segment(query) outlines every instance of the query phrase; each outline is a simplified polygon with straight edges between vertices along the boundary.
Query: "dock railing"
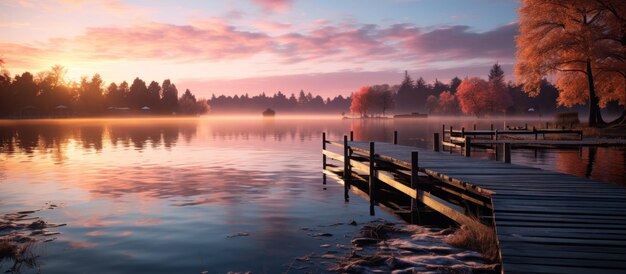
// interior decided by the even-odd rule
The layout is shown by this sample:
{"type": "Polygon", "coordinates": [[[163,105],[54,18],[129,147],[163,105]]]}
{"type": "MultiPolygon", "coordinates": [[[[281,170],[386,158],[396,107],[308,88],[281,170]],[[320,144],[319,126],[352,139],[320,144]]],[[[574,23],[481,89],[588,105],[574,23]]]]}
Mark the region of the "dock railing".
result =
{"type": "MultiPolygon", "coordinates": [[[[396,212],[411,214],[412,221],[419,218],[419,206],[425,206],[439,213],[460,224],[473,224],[488,227],[491,221],[491,212],[492,208],[489,196],[490,192],[486,190],[482,190],[450,178],[443,174],[436,174],[419,166],[419,154],[417,150],[411,152],[410,162],[400,161],[387,156],[376,153],[376,142],[356,142],[352,139],[348,139],[348,135],[343,135],[343,142],[328,141],[323,132],[323,168],[324,174],[330,176],[344,185],[344,199],[349,202],[349,190],[363,195],[370,203],[370,214],[375,215],[374,206],[389,202],[378,198],[381,191],[387,192],[391,190],[411,199],[410,205],[406,207],[391,202],[391,206],[384,206],[396,212]],[[333,147],[343,150],[343,155],[329,148],[333,147]],[[330,159],[338,164],[331,163],[330,159]]],[[[393,141],[397,142],[397,132],[395,132],[393,141]]],[[[437,151],[438,147],[434,145],[432,150],[437,151]]]]}

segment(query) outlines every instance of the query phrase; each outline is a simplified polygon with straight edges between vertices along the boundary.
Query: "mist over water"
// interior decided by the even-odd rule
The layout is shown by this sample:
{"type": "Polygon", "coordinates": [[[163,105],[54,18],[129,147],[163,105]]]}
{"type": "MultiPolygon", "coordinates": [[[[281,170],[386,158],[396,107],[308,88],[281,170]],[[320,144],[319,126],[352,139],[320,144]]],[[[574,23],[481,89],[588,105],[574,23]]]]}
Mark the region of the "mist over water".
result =
{"type": "MultiPolygon", "coordinates": [[[[221,273],[231,271],[284,272],[295,257],[315,252],[323,254],[322,244],[348,244],[360,227],[347,225],[353,220],[361,224],[380,218],[397,222],[401,220],[378,209],[375,217],[369,217],[368,202],[353,194],[349,203],[343,201],[343,187],[330,179],[327,185],[322,184],[321,161],[321,132],[327,132],[329,140],[339,140],[352,129],[356,140],[392,141],[394,129],[399,131],[399,144],[431,149],[433,132],[440,132],[442,125],[471,128],[476,121],[470,119],[424,120],[342,120],[335,117],[295,117],[264,119],[254,116],[175,119],[87,119],[0,121],[0,214],[41,209],[34,214],[49,222],[68,225],[53,229],[61,234],[48,237],[55,240],[39,244],[41,267],[43,273],[86,272],[108,273],[137,271],[160,273],[207,271],[221,273]],[[315,233],[331,233],[330,237],[316,237],[315,233]]],[[[613,148],[585,148],[570,150],[514,150],[511,162],[560,171],[611,183],[625,184],[626,150],[613,148]]],[[[480,120],[477,127],[520,125],[528,121],[493,121],[480,120]]],[[[321,272],[324,265],[315,265],[301,271],[321,272]]],[[[476,157],[489,158],[494,156],[476,152],[476,157]]]]}

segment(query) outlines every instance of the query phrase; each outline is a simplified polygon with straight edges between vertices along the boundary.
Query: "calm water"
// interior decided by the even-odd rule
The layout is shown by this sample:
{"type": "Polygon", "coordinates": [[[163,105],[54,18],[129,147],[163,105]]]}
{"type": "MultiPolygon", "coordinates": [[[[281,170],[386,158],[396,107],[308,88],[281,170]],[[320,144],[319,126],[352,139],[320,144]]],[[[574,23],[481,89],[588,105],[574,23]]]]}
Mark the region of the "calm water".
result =
{"type": "MultiPolygon", "coordinates": [[[[328,132],[330,139],[339,140],[347,131],[354,130],[356,139],[392,140],[393,130],[398,130],[400,144],[431,148],[432,132],[440,131],[442,123],[470,128],[474,120],[424,121],[344,121],[337,119],[278,119],[271,121],[253,118],[194,119],[113,119],[42,121],[0,121],[0,215],[27,210],[41,210],[31,214],[51,223],[68,225],[48,229],[61,234],[45,236],[52,241],[38,245],[39,267],[43,273],[87,272],[92,273],[151,272],[155,273],[252,271],[266,273],[284,272],[295,257],[321,251],[322,243],[347,244],[360,227],[346,224],[354,220],[359,224],[371,221],[366,201],[354,196],[348,204],[343,201],[343,187],[332,181],[322,186],[321,163],[321,132],[328,132]],[[320,232],[332,233],[332,237],[315,237],[320,232]]],[[[615,184],[625,184],[626,150],[611,148],[584,149],[580,150],[513,150],[512,162],[565,172],[615,184]]],[[[379,210],[376,217],[396,221],[395,217],[379,210]]],[[[310,266],[306,271],[320,272],[323,266],[310,266]]],[[[478,127],[489,127],[489,121],[480,121],[478,127]]],[[[495,127],[503,127],[506,122],[498,120],[495,127]]],[[[484,153],[477,153],[477,157],[494,157],[484,153]]],[[[0,271],[11,266],[0,265],[0,271]]]]}

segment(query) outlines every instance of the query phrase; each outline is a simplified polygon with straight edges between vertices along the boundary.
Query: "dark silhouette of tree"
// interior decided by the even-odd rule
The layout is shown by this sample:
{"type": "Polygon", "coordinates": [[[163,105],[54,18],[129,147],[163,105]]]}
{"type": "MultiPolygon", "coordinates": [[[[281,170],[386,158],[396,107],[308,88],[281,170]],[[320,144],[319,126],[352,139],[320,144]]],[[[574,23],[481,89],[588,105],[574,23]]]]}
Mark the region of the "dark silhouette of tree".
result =
{"type": "Polygon", "coordinates": [[[194,96],[188,88],[184,93],[178,101],[179,108],[179,112],[183,114],[192,115],[202,114],[208,112],[208,106],[205,100],[197,100],[195,96],[194,96]]]}
{"type": "Polygon", "coordinates": [[[162,94],[161,103],[164,113],[173,113],[177,111],[178,107],[178,91],[175,85],[168,79],[165,79],[162,85],[162,94]]]}
{"type": "Polygon", "coordinates": [[[488,79],[490,86],[488,101],[489,103],[487,106],[486,112],[492,112],[490,113],[501,112],[505,112],[512,103],[509,94],[506,89],[506,86],[504,76],[504,72],[499,64],[495,63],[490,70],[488,77],[488,79]]]}
{"type": "Polygon", "coordinates": [[[130,106],[134,108],[141,108],[148,105],[146,104],[149,102],[148,89],[145,82],[138,77],[134,79],[134,80],[130,88],[129,97],[130,106]]]}
{"type": "Polygon", "coordinates": [[[104,109],[104,100],[102,87],[103,85],[103,81],[98,73],[91,78],[90,82],[87,77],[82,77],[79,88],[79,102],[83,112],[90,114],[100,114],[104,109]]]}
{"type": "Polygon", "coordinates": [[[24,72],[21,76],[16,74],[14,81],[12,85],[11,92],[14,99],[15,106],[18,112],[23,113],[26,108],[33,108],[36,101],[37,101],[38,89],[33,76],[30,72],[24,72]]]}
{"type": "Polygon", "coordinates": [[[160,85],[155,81],[152,81],[148,87],[147,90],[147,95],[146,102],[147,106],[148,106],[153,109],[160,109],[161,89],[160,85]]]}
{"type": "Polygon", "coordinates": [[[498,63],[495,63],[490,70],[488,77],[489,82],[499,85],[503,85],[505,84],[504,79],[504,72],[501,67],[498,63]]]}
{"type": "Polygon", "coordinates": [[[409,75],[407,71],[405,71],[404,79],[402,81],[397,91],[397,95],[398,109],[402,111],[406,111],[415,108],[416,103],[416,99],[414,92],[415,92],[414,88],[415,84],[409,75]]]}
{"type": "Polygon", "coordinates": [[[459,78],[455,76],[455,77],[451,79],[449,86],[450,88],[450,92],[453,94],[455,94],[457,91],[458,86],[461,84],[462,80],[459,78]]]}
{"type": "Polygon", "coordinates": [[[436,96],[432,95],[431,95],[427,98],[426,103],[426,108],[429,114],[432,114],[438,107],[438,99],[436,96]]]}

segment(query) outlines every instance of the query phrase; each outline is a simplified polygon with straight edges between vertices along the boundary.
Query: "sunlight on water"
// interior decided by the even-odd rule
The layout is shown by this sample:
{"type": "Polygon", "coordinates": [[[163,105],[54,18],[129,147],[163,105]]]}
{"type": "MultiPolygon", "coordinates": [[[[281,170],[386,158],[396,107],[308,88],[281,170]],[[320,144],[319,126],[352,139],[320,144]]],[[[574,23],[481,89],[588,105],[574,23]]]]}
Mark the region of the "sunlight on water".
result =
{"type": "MultiPolygon", "coordinates": [[[[30,214],[51,223],[67,225],[51,228],[36,251],[41,255],[39,267],[46,273],[62,273],[66,271],[107,273],[140,271],[157,273],[251,271],[273,273],[286,271],[295,257],[316,252],[325,253],[320,244],[347,245],[360,228],[347,224],[354,220],[360,224],[381,218],[395,222],[400,220],[378,209],[376,217],[370,217],[367,202],[357,196],[344,204],[342,186],[330,180],[328,185],[322,185],[321,162],[321,132],[327,132],[330,140],[338,140],[351,129],[358,140],[391,141],[394,130],[399,130],[401,144],[430,148],[432,144],[432,133],[440,131],[442,123],[470,127],[471,121],[372,121],[342,120],[325,116],[303,120],[299,117],[271,120],[258,118],[244,119],[240,117],[171,119],[100,119],[0,121],[0,215],[28,210],[40,210],[30,214]],[[317,237],[318,232],[331,233],[329,237],[317,237]]],[[[624,149],[599,148],[593,150],[585,148],[581,151],[543,151],[515,150],[512,162],[546,168],[615,183],[624,183],[624,149]]],[[[311,265],[301,271],[323,272],[324,264],[311,265]]],[[[446,245],[439,241],[433,241],[432,245],[446,245]]],[[[488,127],[488,121],[478,125],[488,127]]]]}

